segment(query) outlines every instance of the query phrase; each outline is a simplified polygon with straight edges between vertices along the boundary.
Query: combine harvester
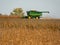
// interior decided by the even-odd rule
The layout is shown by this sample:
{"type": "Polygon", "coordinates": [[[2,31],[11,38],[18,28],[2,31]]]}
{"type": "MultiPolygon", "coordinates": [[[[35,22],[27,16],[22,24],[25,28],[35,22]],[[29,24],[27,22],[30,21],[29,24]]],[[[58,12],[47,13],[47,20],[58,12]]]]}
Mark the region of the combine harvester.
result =
{"type": "Polygon", "coordinates": [[[41,18],[43,12],[44,13],[49,13],[49,11],[42,11],[30,10],[31,11],[27,11],[27,16],[22,17],[25,18],[30,18],[28,19],[34,18],[38,19],[41,18]]]}

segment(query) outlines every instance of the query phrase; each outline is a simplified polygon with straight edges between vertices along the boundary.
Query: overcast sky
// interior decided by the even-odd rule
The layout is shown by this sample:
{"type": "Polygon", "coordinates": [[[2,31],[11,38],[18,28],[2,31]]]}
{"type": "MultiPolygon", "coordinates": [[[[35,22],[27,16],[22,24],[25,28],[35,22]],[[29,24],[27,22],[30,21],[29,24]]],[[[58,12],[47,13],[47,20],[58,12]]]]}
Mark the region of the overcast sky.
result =
{"type": "Polygon", "coordinates": [[[42,15],[45,16],[57,18],[60,18],[60,0],[0,0],[0,13],[3,13],[8,14],[15,8],[23,8],[24,11],[31,10],[29,9],[34,9],[40,11],[49,11],[50,12],[49,15],[42,15]]]}

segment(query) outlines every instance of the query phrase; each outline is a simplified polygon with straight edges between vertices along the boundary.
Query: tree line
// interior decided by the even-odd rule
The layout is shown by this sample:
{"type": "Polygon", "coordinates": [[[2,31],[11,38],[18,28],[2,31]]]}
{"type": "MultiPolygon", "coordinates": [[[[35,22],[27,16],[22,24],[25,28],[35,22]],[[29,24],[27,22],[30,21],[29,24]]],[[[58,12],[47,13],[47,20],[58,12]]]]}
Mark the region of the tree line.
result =
{"type": "MultiPolygon", "coordinates": [[[[9,16],[20,16],[20,17],[24,16],[24,13],[22,8],[16,8],[12,10],[12,13],[11,11],[9,16]]],[[[0,16],[4,15],[0,13],[0,16]]]]}

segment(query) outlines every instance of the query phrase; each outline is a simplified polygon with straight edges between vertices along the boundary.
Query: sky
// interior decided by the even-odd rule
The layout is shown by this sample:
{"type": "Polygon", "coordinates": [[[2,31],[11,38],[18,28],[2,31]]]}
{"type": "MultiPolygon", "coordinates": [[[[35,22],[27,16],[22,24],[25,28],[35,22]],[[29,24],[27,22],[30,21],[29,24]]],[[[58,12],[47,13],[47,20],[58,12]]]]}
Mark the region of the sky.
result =
{"type": "Polygon", "coordinates": [[[51,13],[47,14],[43,14],[43,17],[47,17],[60,18],[60,0],[0,0],[0,13],[5,14],[10,14],[10,11],[11,13],[13,9],[16,8],[22,8],[24,11],[26,15],[26,11],[33,9],[35,10],[42,11],[49,11],[51,13]]]}

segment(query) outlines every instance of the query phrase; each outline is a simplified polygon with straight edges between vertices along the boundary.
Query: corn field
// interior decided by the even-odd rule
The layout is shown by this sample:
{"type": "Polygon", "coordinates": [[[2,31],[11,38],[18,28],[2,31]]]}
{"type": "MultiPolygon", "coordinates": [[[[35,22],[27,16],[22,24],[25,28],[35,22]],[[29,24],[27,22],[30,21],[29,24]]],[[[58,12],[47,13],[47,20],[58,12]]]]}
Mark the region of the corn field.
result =
{"type": "Polygon", "coordinates": [[[0,18],[0,45],[60,45],[60,19],[27,19],[13,18],[0,18]]]}

